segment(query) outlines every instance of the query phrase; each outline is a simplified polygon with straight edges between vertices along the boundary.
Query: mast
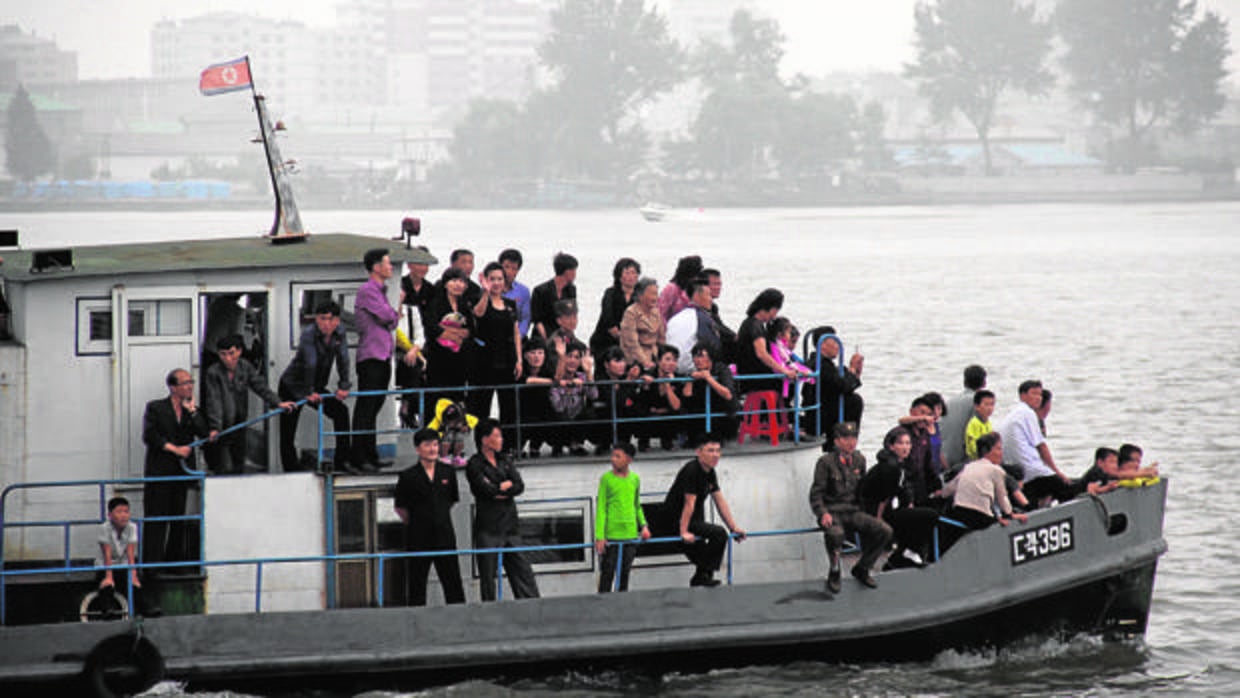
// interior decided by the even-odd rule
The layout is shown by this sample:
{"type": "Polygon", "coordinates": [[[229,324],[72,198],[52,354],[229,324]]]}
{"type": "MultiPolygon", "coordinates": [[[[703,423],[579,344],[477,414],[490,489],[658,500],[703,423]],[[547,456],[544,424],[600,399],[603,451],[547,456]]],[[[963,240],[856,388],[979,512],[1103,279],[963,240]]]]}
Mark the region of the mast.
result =
{"type": "MultiPolygon", "coordinates": [[[[256,91],[252,77],[250,85],[259,124],[261,141],[263,145],[275,200],[274,218],[269,234],[273,242],[283,241],[300,240],[308,236],[302,225],[289,180],[287,176],[291,163],[286,163],[281,156],[276,142],[275,131],[283,128],[273,127],[267,112],[265,98],[256,91]]],[[[249,70],[249,57],[245,56],[246,65],[249,70]]]]}

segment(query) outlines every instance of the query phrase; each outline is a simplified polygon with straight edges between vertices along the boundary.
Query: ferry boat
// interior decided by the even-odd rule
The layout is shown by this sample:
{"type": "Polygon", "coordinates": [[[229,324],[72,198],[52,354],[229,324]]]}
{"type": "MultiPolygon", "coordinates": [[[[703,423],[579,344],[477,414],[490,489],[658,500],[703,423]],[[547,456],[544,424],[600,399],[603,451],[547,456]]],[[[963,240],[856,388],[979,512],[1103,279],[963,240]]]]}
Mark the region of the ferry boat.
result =
{"type": "MultiPolygon", "coordinates": [[[[403,528],[392,506],[397,470],[362,476],[338,475],[327,467],[321,419],[301,418],[296,443],[318,467],[312,472],[280,473],[276,425],[253,396],[245,439],[253,473],[209,477],[191,462],[182,477],[189,479],[190,558],[152,587],[163,616],[86,623],[85,599],[97,590],[94,539],[110,495],[125,495],[141,513],[144,404],[167,393],[163,377],[173,368],[204,371],[216,338],[241,333],[249,359],[270,384],[293,357],[299,336],[321,301],[337,301],[352,345],[355,289],[366,279],[360,260],[367,249],[391,246],[382,239],[344,233],[307,235],[302,229],[261,96],[254,94],[277,205],[270,236],[26,250],[12,240],[0,263],[0,652],[0,691],[6,696],[73,690],[103,696],[137,693],[165,677],[198,686],[242,688],[290,679],[350,682],[396,675],[421,683],[618,661],[681,670],[788,659],[918,659],[949,649],[999,645],[1030,634],[1085,632],[1139,636],[1146,629],[1157,559],[1167,549],[1162,533],[1167,482],[1081,499],[1031,514],[1028,523],[970,533],[930,567],[881,573],[878,590],[847,583],[838,595],[824,591],[825,552],[806,500],[820,443],[794,438],[728,445],[718,471],[722,489],[750,540],[729,542],[724,587],[687,588],[691,568],[673,539],[641,543],[628,593],[595,594],[594,512],[598,478],[609,467],[604,457],[524,460],[519,528],[543,598],[504,601],[479,603],[473,551],[461,544],[469,603],[444,607],[435,582],[429,607],[405,608],[403,528]]],[[[644,453],[636,465],[645,484],[643,507],[656,507],[690,452],[644,453]]],[[[414,462],[390,398],[379,415],[381,454],[404,467],[414,462]]],[[[459,543],[472,540],[472,499],[465,487],[452,516],[459,543]]],[[[391,253],[393,264],[437,262],[407,241],[391,253]]]]}
{"type": "MultiPolygon", "coordinates": [[[[243,333],[255,364],[272,380],[291,358],[301,329],[322,299],[339,301],[350,326],[354,290],[364,281],[361,254],[384,241],[350,234],[318,234],[296,244],[275,245],[261,237],[6,252],[0,269],[9,327],[0,347],[0,485],[3,569],[0,573],[0,684],[5,694],[83,680],[100,696],[143,688],[164,677],[204,686],[243,686],[290,677],[341,680],[384,674],[416,675],[418,681],[624,660],[681,669],[803,657],[913,659],[948,649],[1002,644],[1031,633],[1144,633],[1157,561],[1166,546],[1161,532],[1167,483],[1077,500],[1032,514],[1028,523],[970,533],[935,565],[880,574],[877,591],[849,582],[837,596],[824,591],[825,554],[806,502],[818,441],[728,444],[718,471],[723,491],[751,539],[730,544],[725,587],[688,589],[690,568],[674,542],[643,545],[633,571],[632,592],[595,595],[594,498],[605,457],[525,460],[521,523],[543,598],[480,604],[469,550],[472,503],[465,487],[455,513],[470,603],[423,608],[405,608],[402,529],[392,507],[396,470],[367,476],[279,472],[278,441],[270,414],[248,427],[249,460],[264,471],[228,477],[187,470],[196,487],[190,499],[199,544],[183,575],[165,578],[157,587],[164,617],[79,623],[81,599],[96,586],[90,560],[106,497],[123,493],[141,510],[141,422],[145,401],[166,395],[163,377],[174,366],[200,372],[213,336],[243,333]]],[[[645,484],[644,503],[656,505],[690,452],[643,454],[637,465],[645,484]]],[[[394,428],[380,439],[385,456],[413,462],[389,398],[379,421],[394,428]]],[[[320,463],[327,458],[313,420],[304,418],[297,442],[320,463]]],[[[434,263],[434,258],[416,249],[393,249],[393,261],[434,263]]]]}

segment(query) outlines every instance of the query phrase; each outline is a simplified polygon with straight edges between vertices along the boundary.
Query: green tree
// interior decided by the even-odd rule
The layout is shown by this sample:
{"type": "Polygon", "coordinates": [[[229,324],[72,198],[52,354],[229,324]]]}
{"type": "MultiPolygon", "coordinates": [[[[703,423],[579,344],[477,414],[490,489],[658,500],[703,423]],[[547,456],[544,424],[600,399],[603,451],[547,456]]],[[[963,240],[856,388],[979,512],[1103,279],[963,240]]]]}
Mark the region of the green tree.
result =
{"type": "Polygon", "coordinates": [[[786,178],[812,178],[827,175],[827,165],[853,156],[856,151],[855,134],[858,128],[858,111],[855,101],[849,95],[808,92],[789,100],[786,110],[779,122],[779,128],[771,152],[778,163],[780,174],[786,178]]]}
{"type": "Polygon", "coordinates": [[[869,170],[883,170],[892,164],[892,157],[886,147],[884,134],[887,118],[886,112],[881,103],[872,101],[865,104],[858,119],[858,145],[859,155],[863,166],[869,170]]]}
{"type": "Polygon", "coordinates": [[[986,175],[993,174],[989,138],[1001,94],[1010,89],[1034,95],[1043,93],[1053,82],[1052,75],[1043,65],[1049,51],[1051,34],[1049,22],[1038,18],[1034,4],[1013,0],[938,0],[934,2],[920,2],[915,9],[915,32],[916,62],[905,66],[905,75],[917,82],[920,94],[928,99],[935,119],[945,120],[956,111],[962,114],[973,127],[983,148],[986,175]]]}
{"type": "Polygon", "coordinates": [[[34,106],[24,86],[20,85],[8,104],[5,142],[6,168],[17,179],[28,182],[33,180],[39,176],[53,171],[55,165],[52,144],[39,124],[34,106]]]}
{"type": "Polygon", "coordinates": [[[648,140],[637,118],[640,108],[681,81],[684,69],[684,53],[669,35],[665,18],[640,0],[567,0],[551,14],[551,34],[538,50],[541,61],[551,74],[554,84],[537,99],[539,109],[553,106],[556,126],[548,131],[553,153],[552,173],[558,176],[618,180],[631,173],[645,158],[648,140]]]}
{"type": "Polygon", "coordinates": [[[1212,11],[1195,21],[1197,3],[1192,0],[1062,0],[1055,14],[1055,22],[1066,46],[1064,65],[1071,78],[1071,88],[1080,102],[1101,122],[1124,129],[1125,141],[1118,149],[1121,167],[1130,171],[1138,164],[1144,136],[1157,124],[1164,124],[1181,133],[1189,133],[1216,116],[1226,102],[1220,86],[1227,73],[1224,64],[1230,53],[1228,24],[1212,11]]]}
{"type": "Polygon", "coordinates": [[[451,157],[462,183],[481,190],[489,190],[499,182],[528,174],[528,167],[523,158],[522,139],[515,136],[522,133],[525,125],[521,106],[512,101],[483,99],[471,102],[465,117],[454,127],[454,137],[449,149],[451,157]]]}
{"type": "Polygon", "coordinates": [[[691,141],[680,143],[668,153],[678,161],[668,163],[669,169],[694,170],[719,179],[755,180],[768,171],[781,123],[787,120],[793,109],[793,98],[778,72],[784,53],[785,37],[774,20],[756,17],[745,10],[738,10],[730,20],[728,44],[705,41],[694,57],[694,70],[707,92],[692,128],[691,141]]]}

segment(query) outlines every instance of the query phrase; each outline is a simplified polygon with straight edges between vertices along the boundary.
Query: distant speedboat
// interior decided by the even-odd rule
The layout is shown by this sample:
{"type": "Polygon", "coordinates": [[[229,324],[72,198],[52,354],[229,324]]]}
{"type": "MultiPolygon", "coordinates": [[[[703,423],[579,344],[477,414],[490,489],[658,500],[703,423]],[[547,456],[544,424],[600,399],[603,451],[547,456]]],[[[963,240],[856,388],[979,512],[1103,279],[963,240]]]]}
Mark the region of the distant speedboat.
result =
{"type": "Polygon", "coordinates": [[[664,220],[671,211],[670,207],[662,204],[652,202],[648,202],[638,210],[644,219],[650,222],[659,222],[664,220]]]}

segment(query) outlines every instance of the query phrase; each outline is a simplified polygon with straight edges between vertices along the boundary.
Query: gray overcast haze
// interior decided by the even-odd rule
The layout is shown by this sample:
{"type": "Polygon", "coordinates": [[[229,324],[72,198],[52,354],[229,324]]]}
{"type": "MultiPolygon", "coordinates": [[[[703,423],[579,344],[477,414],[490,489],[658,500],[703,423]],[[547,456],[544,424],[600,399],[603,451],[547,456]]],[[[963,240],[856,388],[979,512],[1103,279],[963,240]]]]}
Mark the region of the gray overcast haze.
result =
{"type": "MultiPolygon", "coordinates": [[[[17,23],[25,30],[56,39],[61,48],[78,51],[80,79],[150,76],[150,28],[161,19],[179,19],[216,11],[233,11],[279,19],[295,19],[314,26],[329,26],[335,22],[335,8],[341,0],[265,0],[259,4],[249,0],[195,0],[171,3],[165,0],[105,0],[99,3],[82,0],[0,0],[0,23],[17,23]]],[[[784,72],[818,75],[837,70],[897,70],[912,57],[913,11],[915,0],[757,0],[758,10],[778,20],[787,38],[784,72]]],[[[1214,10],[1230,21],[1240,16],[1240,0],[1199,0],[1199,11],[1214,10]]],[[[1240,52],[1234,52],[1227,64],[1232,72],[1228,79],[1235,84],[1240,67],[1240,52]]],[[[1233,38],[1239,28],[1231,21],[1233,38]]]]}
{"type": "MultiPolygon", "coordinates": [[[[2,22],[16,22],[28,31],[56,39],[61,48],[78,51],[80,79],[150,76],[150,27],[161,19],[179,19],[216,11],[234,11],[280,19],[295,19],[318,27],[334,23],[337,0],[265,0],[260,3],[244,0],[215,0],[192,2],[169,2],[158,0],[106,0],[98,3],[79,0],[0,0],[2,22]]],[[[911,57],[912,15],[914,0],[881,0],[869,3],[852,0],[759,0],[758,10],[777,19],[788,38],[785,71],[816,75],[835,70],[864,69],[896,70],[911,57]]]]}

